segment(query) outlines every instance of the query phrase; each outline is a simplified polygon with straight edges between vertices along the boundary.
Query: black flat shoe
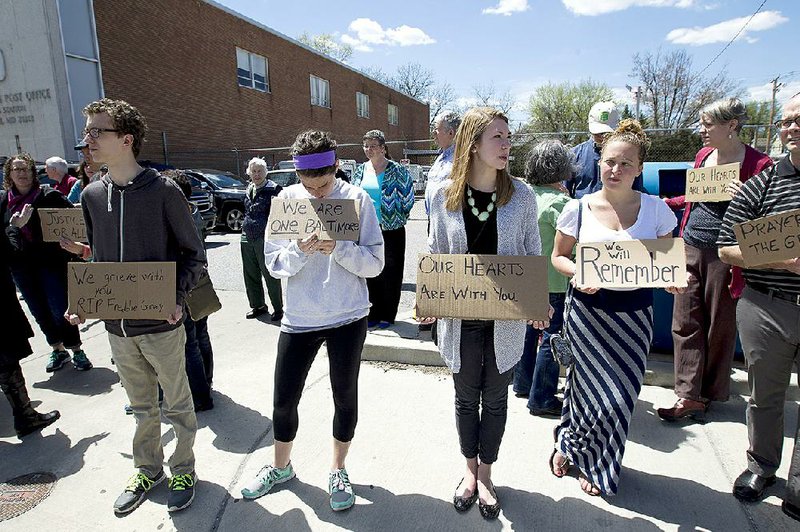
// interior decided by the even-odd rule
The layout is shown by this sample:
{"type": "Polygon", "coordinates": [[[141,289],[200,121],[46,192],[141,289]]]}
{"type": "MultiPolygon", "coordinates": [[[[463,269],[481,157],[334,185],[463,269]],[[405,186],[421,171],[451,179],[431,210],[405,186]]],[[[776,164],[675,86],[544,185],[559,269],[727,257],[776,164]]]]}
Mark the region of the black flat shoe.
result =
{"type": "Polygon", "coordinates": [[[796,520],[800,521],[800,507],[794,505],[785,501],[784,500],[781,506],[783,513],[792,518],[796,520]]]}
{"type": "Polygon", "coordinates": [[[776,483],[776,476],[763,477],[746,469],[736,480],[733,487],[733,494],[737,499],[748,502],[756,502],[762,499],[766,488],[776,483]]]}
{"type": "MultiPolygon", "coordinates": [[[[464,512],[470,509],[474,504],[478,498],[477,487],[472,494],[468,497],[463,497],[458,495],[454,495],[453,500],[453,504],[456,510],[460,512],[464,512]]],[[[463,477],[457,487],[456,492],[463,482],[463,477]]]]}
{"type": "Polygon", "coordinates": [[[260,307],[256,308],[251,309],[251,311],[246,314],[246,319],[254,319],[268,312],[268,310],[264,307],[260,307]]]}
{"type": "Polygon", "coordinates": [[[495,491],[494,486],[490,486],[490,490],[496,501],[494,504],[489,505],[479,501],[479,510],[481,514],[485,519],[492,520],[497,518],[500,512],[501,506],[499,499],[495,491]]]}

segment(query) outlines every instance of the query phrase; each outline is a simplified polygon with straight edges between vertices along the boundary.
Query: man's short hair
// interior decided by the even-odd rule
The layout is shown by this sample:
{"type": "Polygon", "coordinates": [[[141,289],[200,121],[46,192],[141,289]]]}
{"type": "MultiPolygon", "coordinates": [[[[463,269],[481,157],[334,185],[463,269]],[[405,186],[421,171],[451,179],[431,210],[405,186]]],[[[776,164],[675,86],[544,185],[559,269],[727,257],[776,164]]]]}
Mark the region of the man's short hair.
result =
{"type": "Polygon", "coordinates": [[[434,125],[444,124],[455,133],[457,130],[461,122],[461,116],[457,113],[450,111],[446,112],[443,112],[437,115],[434,120],[434,125]]]}
{"type": "Polygon", "coordinates": [[[117,136],[129,134],[133,137],[132,149],[134,157],[138,157],[147,132],[147,125],[144,117],[137,108],[123,100],[115,100],[105,98],[88,104],[83,110],[83,114],[87,116],[99,114],[104,112],[108,114],[112,120],[113,124],[113,129],[117,130],[117,136]]]}
{"type": "Polygon", "coordinates": [[[54,156],[46,159],[45,164],[46,167],[53,168],[57,171],[62,175],[66,175],[68,172],[68,166],[66,161],[62,157],[54,156]]]}

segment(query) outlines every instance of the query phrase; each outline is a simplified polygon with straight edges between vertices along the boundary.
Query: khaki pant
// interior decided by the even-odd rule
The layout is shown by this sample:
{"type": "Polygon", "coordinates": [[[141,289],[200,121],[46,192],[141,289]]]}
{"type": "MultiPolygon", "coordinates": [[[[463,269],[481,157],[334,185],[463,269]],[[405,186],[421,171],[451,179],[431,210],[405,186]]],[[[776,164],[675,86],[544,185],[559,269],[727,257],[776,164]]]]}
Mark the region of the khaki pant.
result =
{"type": "MultiPolygon", "coordinates": [[[[751,395],[747,408],[747,422],[750,444],[747,454],[749,471],[762,476],[773,476],[780,465],[784,436],[784,412],[787,389],[790,383],[792,369],[798,362],[798,351],[800,347],[800,305],[781,300],[746,287],[738,306],[737,315],[740,336],[748,366],[748,379],[751,395]]],[[[787,481],[785,500],[800,506],[800,431],[796,429],[794,449],[787,481]]]]}
{"type": "Polygon", "coordinates": [[[169,465],[172,476],[194,472],[194,459],[193,448],[197,427],[197,423],[185,368],[185,330],[182,326],[168,332],[127,337],[109,334],[109,340],[113,356],[120,379],[128,397],[136,422],[133,444],[134,467],[151,478],[163,469],[164,456],[161,441],[161,410],[158,403],[158,383],[164,391],[163,407],[164,415],[173,427],[176,438],[176,450],[169,460],[169,465]]]}

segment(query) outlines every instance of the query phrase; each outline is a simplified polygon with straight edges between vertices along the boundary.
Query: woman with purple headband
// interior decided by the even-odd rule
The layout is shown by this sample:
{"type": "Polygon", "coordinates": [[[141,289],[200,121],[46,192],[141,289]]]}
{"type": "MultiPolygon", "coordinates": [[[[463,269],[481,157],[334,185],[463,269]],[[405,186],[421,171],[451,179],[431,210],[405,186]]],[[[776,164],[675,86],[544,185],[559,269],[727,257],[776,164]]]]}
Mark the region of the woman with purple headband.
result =
{"type": "Polygon", "coordinates": [[[335,177],[337,168],[336,143],[327,133],[312,130],[300,133],[291,149],[300,183],[285,188],[278,197],[287,199],[306,198],[347,199],[360,201],[360,233],[357,241],[340,241],[320,240],[316,234],[302,240],[265,240],[265,261],[270,274],[284,282],[285,305],[275,368],[273,409],[274,463],[262,468],[253,480],[240,491],[245,498],[252,499],[263,496],[277,484],[291,480],[295,474],[289,458],[298,427],[298,406],[306,378],[315,357],[323,342],[327,345],[334,404],[333,435],[334,454],[329,479],[330,508],[336,512],[352,507],[355,497],[345,467],[345,461],[355,430],[357,419],[358,378],[361,354],[366,336],[370,304],[366,279],[376,277],[384,267],[384,245],[375,210],[366,192],[335,177]]]}

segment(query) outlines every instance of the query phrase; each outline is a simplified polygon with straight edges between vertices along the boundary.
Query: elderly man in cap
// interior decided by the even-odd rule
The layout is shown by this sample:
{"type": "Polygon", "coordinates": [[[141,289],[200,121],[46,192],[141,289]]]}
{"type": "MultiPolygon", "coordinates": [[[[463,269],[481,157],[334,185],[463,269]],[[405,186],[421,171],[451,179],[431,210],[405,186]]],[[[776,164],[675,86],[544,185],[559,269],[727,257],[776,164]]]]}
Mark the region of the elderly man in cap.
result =
{"type": "MultiPolygon", "coordinates": [[[[568,193],[574,198],[580,198],[584,195],[599,191],[602,187],[599,171],[600,152],[606,135],[612,132],[619,126],[619,114],[613,101],[595,103],[590,110],[588,120],[588,127],[591,137],[586,141],[574,147],[573,151],[576,157],[576,165],[579,171],[573,177],[565,182],[568,193]]],[[[633,188],[638,191],[644,191],[642,178],[640,174],[634,181],[633,188]]]]}

